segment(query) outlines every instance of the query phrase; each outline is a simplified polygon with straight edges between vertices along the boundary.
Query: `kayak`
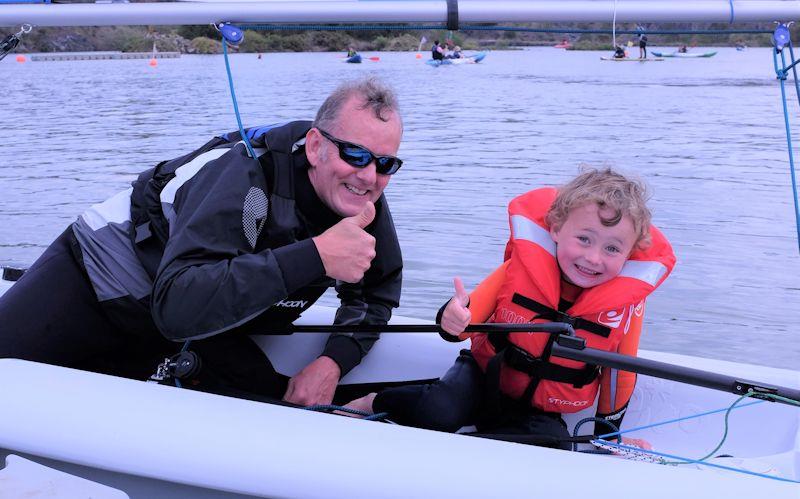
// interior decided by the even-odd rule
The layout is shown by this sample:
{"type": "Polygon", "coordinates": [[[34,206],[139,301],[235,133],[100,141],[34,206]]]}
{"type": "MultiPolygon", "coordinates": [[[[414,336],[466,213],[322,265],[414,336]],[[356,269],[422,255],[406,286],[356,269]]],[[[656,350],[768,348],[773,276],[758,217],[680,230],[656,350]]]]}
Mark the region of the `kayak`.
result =
{"type": "Polygon", "coordinates": [[[360,54],[356,54],[352,56],[345,59],[344,58],[344,62],[349,63],[361,63],[362,61],[362,57],[360,54]]]}
{"type": "Polygon", "coordinates": [[[650,58],[618,58],[602,56],[601,60],[605,61],[628,62],[646,62],[663,61],[664,59],[660,57],[650,58]]]}
{"type": "Polygon", "coordinates": [[[567,49],[572,47],[572,44],[568,43],[561,43],[554,45],[553,48],[556,48],[567,49]]]}
{"type": "MultiPolygon", "coordinates": [[[[558,483],[559,493],[568,498],[590,493],[601,498],[619,498],[620,480],[608,480],[615,475],[631,490],[647,490],[648,497],[697,497],[699,493],[733,497],[798,498],[800,485],[787,480],[797,480],[800,467],[800,420],[797,407],[749,399],[729,415],[727,440],[715,453],[709,465],[690,464],[671,466],[608,455],[564,451],[389,424],[228,397],[14,359],[1,359],[0,377],[16,381],[4,384],[0,417],[0,458],[8,455],[6,468],[0,471],[4,491],[14,497],[66,482],[84,497],[117,499],[125,497],[198,498],[285,497],[474,497],[513,496],[541,485],[539,476],[558,483]],[[457,456],[458,463],[480,463],[481,474],[470,473],[466,465],[444,466],[457,456]],[[740,468],[763,476],[734,472],[728,468],[740,468]]],[[[715,447],[726,428],[724,411],[738,396],[640,374],[622,429],[643,428],[628,436],[646,439],[662,454],[699,458],[715,447]],[[712,411],[709,415],[662,426],[652,424],[712,411]]],[[[362,363],[342,379],[342,387],[364,393],[388,384],[429,380],[442,376],[466,343],[448,343],[435,334],[415,333],[395,334],[385,333],[362,363]]],[[[800,372],[641,350],[640,357],[800,389],[800,372]]],[[[298,333],[287,335],[252,337],[283,375],[292,376],[320,353],[328,335],[298,333]]],[[[313,306],[297,322],[308,324],[331,324],[336,310],[331,307],[313,306]]],[[[595,413],[592,407],[564,417],[570,427],[595,413]]],[[[426,324],[421,320],[396,316],[393,324],[426,324]]],[[[591,433],[591,425],[584,425],[580,433],[591,433]]],[[[10,284],[0,284],[0,294],[10,284]]]]}
{"type": "Polygon", "coordinates": [[[426,64],[433,66],[451,65],[470,64],[479,63],[488,55],[484,52],[479,52],[475,54],[467,57],[463,57],[458,59],[448,59],[438,60],[430,59],[426,61],[426,64]]]}
{"type": "Polygon", "coordinates": [[[677,52],[665,53],[653,51],[651,53],[657,57],[684,58],[706,58],[714,56],[718,52],[714,51],[700,53],[698,52],[677,52]]]}

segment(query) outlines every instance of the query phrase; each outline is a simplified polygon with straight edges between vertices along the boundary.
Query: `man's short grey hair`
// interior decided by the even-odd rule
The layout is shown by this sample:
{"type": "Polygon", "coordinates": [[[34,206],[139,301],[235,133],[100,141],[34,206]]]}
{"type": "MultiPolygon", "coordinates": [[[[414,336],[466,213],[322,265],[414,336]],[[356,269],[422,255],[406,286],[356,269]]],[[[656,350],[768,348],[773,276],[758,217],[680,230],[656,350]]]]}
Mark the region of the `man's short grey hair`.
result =
{"type": "Polygon", "coordinates": [[[360,109],[370,109],[379,120],[386,122],[391,119],[392,114],[396,114],[402,126],[402,120],[400,116],[397,97],[391,88],[376,77],[372,76],[357,80],[346,82],[338,86],[327,98],[319,109],[312,126],[328,131],[336,128],[338,116],[347,101],[354,96],[361,101],[360,109]]]}

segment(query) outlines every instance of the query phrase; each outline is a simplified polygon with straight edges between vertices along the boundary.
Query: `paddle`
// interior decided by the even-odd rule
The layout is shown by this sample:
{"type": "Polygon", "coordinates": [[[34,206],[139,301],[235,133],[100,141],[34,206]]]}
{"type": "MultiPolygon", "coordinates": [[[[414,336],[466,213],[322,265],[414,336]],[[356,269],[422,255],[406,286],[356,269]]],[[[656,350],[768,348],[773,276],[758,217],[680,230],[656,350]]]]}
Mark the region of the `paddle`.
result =
{"type": "MultiPolygon", "coordinates": [[[[367,57],[369,58],[362,57],[362,59],[366,59],[371,61],[378,62],[380,61],[380,57],[376,56],[372,56],[374,57],[367,57]]],[[[342,59],[346,59],[354,56],[340,55],[341,56],[337,56],[342,59]]]]}
{"type": "MultiPolygon", "coordinates": [[[[794,405],[800,404],[800,389],[788,388],[687,367],[631,356],[589,348],[585,347],[585,339],[576,336],[571,324],[552,322],[537,324],[528,323],[520,324],[497,323],[473,324],[467,327],[465,332],[505,333],[514,332],[538,332],[558,335],[552,347],[552,355],[559,357],[603,366],[726,392],[738,395],[753,393],[752,397],[794,405]],[[775,395],[791,401],[770,398],[765,395],[775,395]]],[[[293,325],[275,332],[296,333],[370,332],[397,333],[439,333],[444,332],[438,324],[393,324],[389,325],[293,325]]]]}

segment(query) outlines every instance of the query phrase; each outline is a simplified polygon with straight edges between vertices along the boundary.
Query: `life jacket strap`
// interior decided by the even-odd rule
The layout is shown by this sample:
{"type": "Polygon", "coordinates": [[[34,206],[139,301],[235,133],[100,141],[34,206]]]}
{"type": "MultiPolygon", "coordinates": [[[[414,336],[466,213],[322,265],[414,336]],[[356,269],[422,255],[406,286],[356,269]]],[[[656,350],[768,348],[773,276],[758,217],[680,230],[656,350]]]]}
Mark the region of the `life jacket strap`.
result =
{"type": "Polygon", "coordinates": [[[515,293],[512,298],[512,302],[529,310],[537,314],[534,318],[542,319],[554,322],[558,322],[570,324],[576,330],[581,330],[607,338],[611,335],[611,328],[600,324],[595,323],[579,317],[573,317],[567,314],[547,306],[523,295],[515,293]]]}
{"type": "Polygon", "coordinates": [[[537,358],[515,345],[511,344],[502,351],[504,365],[527,374],[533,379],[540,380],[547,380],[571,384],[576,388],[580,388],[594,381],[597,377],[600,370],[598,366],[589,364],[580,369],[571,368],[552,363],[541,357],[537,358]]]}

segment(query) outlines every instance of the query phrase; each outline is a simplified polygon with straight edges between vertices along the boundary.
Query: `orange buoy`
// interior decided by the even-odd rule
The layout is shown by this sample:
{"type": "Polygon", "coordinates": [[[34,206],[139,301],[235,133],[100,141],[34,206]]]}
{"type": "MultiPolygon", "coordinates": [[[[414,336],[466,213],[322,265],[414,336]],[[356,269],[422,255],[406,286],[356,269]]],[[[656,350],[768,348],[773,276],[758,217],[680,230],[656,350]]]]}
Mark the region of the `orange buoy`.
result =
{"type": "Polygon", "coordinates": [[[149,64],[151,67],[155,67],[158,64],[156,58],[152,58],[149,60],[149,64]]]}
{"type": "Polygon", "coordinates": [[[415,59],[420,59],[422,58],[422,54],[418,53],[417,53],[415,57],[417,58],[415,59]]]}
{"type": "Polygon", "coordinates": [[[25,56],[21,54],[20,54],[16,56],[16,62],[20,63],[24,63],[27,60],[25,56]]]}

